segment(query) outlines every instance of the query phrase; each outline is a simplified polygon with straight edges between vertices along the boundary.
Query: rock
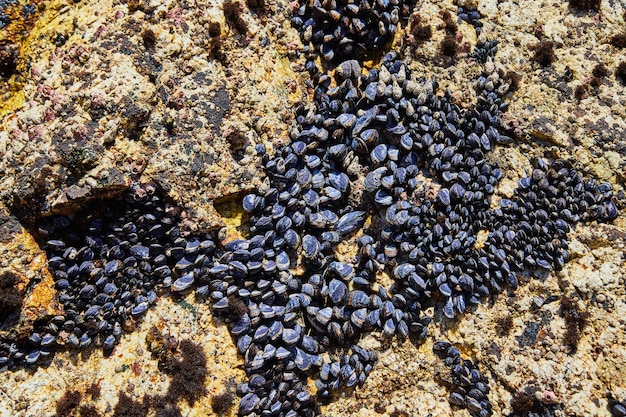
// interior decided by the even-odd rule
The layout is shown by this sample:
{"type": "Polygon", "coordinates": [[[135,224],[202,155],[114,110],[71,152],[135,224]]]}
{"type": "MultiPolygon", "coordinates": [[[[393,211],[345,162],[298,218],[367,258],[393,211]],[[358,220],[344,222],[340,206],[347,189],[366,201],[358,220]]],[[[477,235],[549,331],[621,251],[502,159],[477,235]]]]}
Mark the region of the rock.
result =
{"type": "MultiPolygon", "coordinates": [[[[91,201],[114,196],[134,182],[156,182],[177,205],[184,208],[185,230],[206,231],[224,227],[224,238],[244,233],[242,211],[234,209],[242,194],[260,187],[264,177],[254,146],[264,144],[269,153],[288,143],[294,105],[311,99],[298,34],[287,23],[290,7],[284,2],[264,2],[251,9],[241,1],[241,15],[224,16],[221,3],[184,8],[173,2],[69,2],[54,0],[32,15],[0,28],[0,197],[0,322],[0,337],[12,340],[28,335],[34,321],[61,313],[44,253],[35,242],[33,224],[42,215],[71,212],[91,201]]],[[[616,194],[623,193],[626,126],[624,100],[626,89],[612,74],[621,52],[604,41],[624,27],[623,7],[608,7],[602,2],[600,12],[576,13],[564,1],[540,6],[529,0],[504,3],[491,0],[478,3],[485,24],[479,37],[467,22],[459,22],[460,52],[455,59],[442,58],[438,47],[445,34],[440,13],[454,7],[431,1],[418,2],[413,12],[433,28],[432,40],[414,46],[403,41],[406,24],[401,22],[392,48],[404,48],[411,69],[427,77],[434,74],[462,105],[475,102],[475,91],[468,82],[479,72],[479,66],[465,54],[480,39],[497,39],[496,72],[521,74],[517,88],[506,95],[511,107],[505,115],[514,143],[497,147],[492,154],[506,174],[492,202],[511,197],[532,156],[571,158],[577,167],[613,184],[616,194]],[[558,43],[553,64],[541,68],[531,58],[540,39],[558,43]],[[591,84],[594,66],[605,63],[610,73],[591,84]],[[588,96],[579,102],[573,95],[576,85],[589,85],[588,96]]],[[[473,357],[491,381],[490,399],[496,416],[510,414],[515,393],[531,392],[530,400],[574,416],[608,414],[607,391],[620,400],[626,398],[623,366],[626,356],[624,260],[626,221],[622,196],[620,216],[610,225],[588,224],[570,232],[570,263],[562,270],[522,284],[512,297],[501,296],[465,314],[454,328],[441,319],[431,325],[432,340],[445,337],[461,348],[464,357],[473,357]],[[571,293],[578,294],[577,304],[589,314],[575,353],[564,344],[567,328],[558,300],[571,293]],[[532,305],[537,296],[545,302],[532,305]]],[[[136,332],[125,335],[112,356],[59,353],[47,369],[0,372],[0,383],[8,394],[0,397],[0,408],[14,415],[52,415],[64,390],[77,390],[102,412],[124,402],[140,406],[143,397],[161,395],[172,382],[160,371],[157,359],[136,355],[152,325],[199,343],[208,359],[207,393],[232,390],[231,376],[243,381],[242,361],[225,325],[214,319],[208,306],[190,298],[160,300],[136,332]],[[99,380],[110,401],[88,397],[89,386],[99,380]],[[132,384],[132,394],[122,391],[132,384]]],[[[389,347],[372,335],[366,342],[373,345],[382,357],[363,386],[322,408],[325,415],[368,416],[382,409],[390,415],[451,415],[446,367],[437,367],[430,340],[421,345],[403,342],[389,347]]],[[[214,415],[207,396],[181,406],[191,414],[214,415]]],[[[341,257],[355,257],[354,242],[344,242],[341,257]]],[[[376,66],[376,58],[360,67],[376,66]]],[[[358,71],[352,64],[344,71],[358,71]]]]}

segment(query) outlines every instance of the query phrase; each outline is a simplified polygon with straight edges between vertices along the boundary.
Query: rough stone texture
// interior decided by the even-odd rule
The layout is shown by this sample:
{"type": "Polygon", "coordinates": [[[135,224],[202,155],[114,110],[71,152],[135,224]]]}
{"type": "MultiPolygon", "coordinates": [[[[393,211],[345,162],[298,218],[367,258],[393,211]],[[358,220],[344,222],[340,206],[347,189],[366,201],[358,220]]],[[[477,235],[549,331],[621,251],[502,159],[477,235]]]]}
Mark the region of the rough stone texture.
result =
{"type": "MultiPolygon", "coordinates": [[[[191,227],[206,230],[226,226],[222,239],[237,234],[244,219],[238,205],[240,195],[258,186],[264,177],[253,148],[261,142],[269,149],[288,142],[293,104],[310,97],[298,50],[300,42],[287,17],[291,6],[285,1],[269,1],[251,10],[244,3],[242,14],[226,20],[222,1],[189,2],[130,0],[125,3],[89,0],[77,3],[57,0],[39,3],[35,14],[16,31],[0,30],[0,46],[19,47],[14,75],[0,81],[7,87],[0,110],[0,275],[15,283],[22,306],[18,324],[1,330],[17,336],[26,334],[34,319],[53,315],[57,307],[43,254],[28,230],[42,213],[69,212],[91,199],[114,195],[133,181],[155,180],[175,202],[184,207],[191,227]]],[[[326,416],[470,415],[450,407],[446,386],[447,370],[432,352],[432,341],[443,337],[458,345],[463,357],[473,358],[491,382],[494,416],[512,413],[511,399],[523,391],[558,416],[609,416],[607,395],[626,399],[626,267],[623,259],[626,231],[623,189],[626,176],[626,88],[612,75],[617,63],[624,61],[623,52],[608,44],[608,39],[625,27],[623,3],[603,0],[599,12],[575,12],[564,2],[509,1],[479,0],[486,38],[499,40],[496,67],[522,75],[518,89],[509,95],[511,106],[505,118],[515,143],[492,152],[505,174],[495,199],[510,197],[531,156],[572,157],[577,168],[599,179],[611,182],[622,200],[620,217],[611,225],[581,225],[571,233],[571,260],[562,272],[524,279],[515,294],[501,294],[452,324],[436,316],[426,344],[384,340],[374,333],[363,344],[380,352],[380,359],[363,388],[344,393],[323,409],[326,416]],[[566,344],[567,326],[562,304],[564,296],[588,316],[576,350],[566,344]],[[555,41],[555,61],[544,68],[533,60],[535,45],[542,40],[555,41]],[[591,86],[593,67],[604,62],[610,73],[591,86]],[[589,85],[580,100],[573,93],[580,85],[589,85]]],[[[153,325],[179,342],[186,339],[200,344],[207,358],[207,394],[192,405],[182,399],[177,406],[183,415],[212,415],[211,396],[233,389],[231,379],[241,380],[244,371],[225,325],[213,321],[209,307],[186,300],[163,298],[147,314],[137,332],[125,335],[110,358],[97,351],[58,353],[49,367],[0,373],[0,416],[55,416],[57,401],[65,391],[78,390],[83,405],[93,405],[101,415],[113,415],[121,397],[141,404],[145,397],[166,392],[171,381],[148,351],[147,336],[153,325]],[[86,393],[95,380],[102,387],[99,397],[86,393]]],[[[392,48],[405,48],[412,70],[437,78],[441,86],[449,88],[462,106],[470,106],[475,97],[470,81],[481,69],[461,53],[454,59],[442,57],[438,46],[444,35],[441,10],[455,11],[456,6],[450,1],[419,1],[414,12],[433,28],[433,39],[418,46],[407,44],[400,29],[392,48]]],[[[470,25],[459,22],[462,52],[478,40],[470,25]]]]}
{"type": "Polygon", "coordinates": [[[86,200],[110,193],[133,180],[149,178],[157,181],[175,201],[187,208],[200,228],[209,229],[223,225],[212,202],[234,198],[241,192],[258,186],[261,176],[254,153],[254,144],[266,142],[268,147],[287,140],[291,102],[297,96],[289,93],[290,83],[295,76],[285,59],[287,37],[278,23],[269,19],[249,25],[245,34],[226,24],[219,4],[179,5],[174,2],[121,5],[98,2],[71,7],[53,2],[46,5],[46,12],[30,36],[49,39],[52,33],[67,33],[67,40],[60,47],[48,42],[33,43],[23,55],[20,69],[25,80],[23,90],[26,100],[20,112],[4,112],[1,146],[5,156],[2,162],[2,195],[19,214],[29,220],[42,212],[61,212],[71,210],[86,200]],[[274,47],[262,46],[271,32],[278,43],[274,47]],[[252,64],[260,58],[265,65],[252,64]]]}
{"type": "Polygon", "coordinates": [[[2,225],[0,236],[0,279],[1,308],[0,315],[0,336],[14,339],[27,336],[32,330],[33,323],[40,318],[58,314],[60,307],[55,297],[56,293],[52,276],[46,267],[47,260],[45,252],[40,249],[31,235],[22,228],[16,218],[7,212],[6,208],[0,206],[0,221],[2,225]]]}

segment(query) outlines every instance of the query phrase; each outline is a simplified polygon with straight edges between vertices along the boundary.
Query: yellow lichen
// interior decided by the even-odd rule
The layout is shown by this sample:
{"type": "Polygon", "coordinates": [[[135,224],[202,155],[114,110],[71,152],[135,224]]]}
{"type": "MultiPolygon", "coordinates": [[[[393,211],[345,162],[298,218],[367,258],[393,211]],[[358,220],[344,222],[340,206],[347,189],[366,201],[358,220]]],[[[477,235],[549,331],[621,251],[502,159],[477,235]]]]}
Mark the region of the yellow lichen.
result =
{"type": "MultiPolygon", "coordinates": [[[[38,272],[38,281],[33,288],[28,294],[24,302],[23,307],[24,317],[26,321],[38,319],[43,315],[48,315],[52,316],[60,313],[61,308],[56,299],[57,292],[54,287],[54,280],[47,267],[47,259],[30,233],[24,231],[13,238],[7,249],[12,253],[23,253],[27,256],[32,256],[27,270],[38,272]]],[[[24,289],[29,285],[29,279],[16,269],[14,273],[20,276],[20,286],[24,286],[20,290],[24,289]]]]}
{"type": "Polygon", "coordinates": [[[214,205],[215,210],[218,212],[225,226],[225,232],[223,236],[226,242],[235,239],[243,239],[247,238],[249,231],[248,223],[249,217],[242,208],[240,202],[237,200],[231,200],[229,201],[221,202],[214,205]]]}

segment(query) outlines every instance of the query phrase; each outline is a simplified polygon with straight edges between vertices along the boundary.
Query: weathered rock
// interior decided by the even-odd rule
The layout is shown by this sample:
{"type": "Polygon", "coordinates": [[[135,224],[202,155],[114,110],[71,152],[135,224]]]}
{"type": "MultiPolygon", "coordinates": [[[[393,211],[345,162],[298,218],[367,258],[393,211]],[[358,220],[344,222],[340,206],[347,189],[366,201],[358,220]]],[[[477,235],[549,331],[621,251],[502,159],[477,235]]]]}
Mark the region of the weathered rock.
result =
{"type": "MultiPolygon", "coordinates": [[[[269,152],[288,141],[293,104],[309,98],[298,36],[287,22],[290,4],[270,1],[252,9],[240,2],[239,14],[224,16],[222,3],[183,6],[176,2],[53,1],[40,4],[36,18],[28,21],[30,34],[8,40],[10,25],[0,31],[0,75],[4,102],[0,107],[0,248],[1,336],[17,338],[26,336],[34,321],[60,312],[45,257],[30,233],[35,220],[46,214],[71,212],[90,201],[115,196],[134,181],[154,181],[182,208],[190,229],[207,230],[227,226],[222,238],[240,234],[244,214],[236,208],[241,194],[260,186],[263,176],[254,146],[263,143],[269,152]],[[1,68],[14,61],[10,72],[1,68]]],[[[414,12],[434,28],[432,40],[416,45],[402,45],[400,29],[393,47],[404,47],[412,70],[437,77],[440,85],[447,86],[462,105],[476,100],[469,81],[480,69],[463,54],[482,37],[499,40],[495,64],[504,74],[510,71],[521,76],[516,90],[508,95],[511,105],[505,117],[515,142],[493,151],[505,174],[495,199],[510,197],[531,156],[544,155],[575,160],[578,168],[612,184],[622,200],[621,215],[612,225],[586,225],[571,232],[571,261],[563,271],[523,282],[515,294],[501,296],[462,317],[454,327],[442,319],[430,327],[433,339],[444,337],[461,347],[463,356],[475,358],[492,383],[490,398],[497,416],[513,412],[512,400],[523,392],[539,405],[570,416],[609,415],[607,393],[625,399],[624,366],[626,355],[626,268],[623,257],[626,228],[623,199],[626,148],[625,87],[612,75],[622,53],[608,44],[608,38],[624,27],[624,7],[604,0],[599,12],[580,13],[568,8],[568,2],[540,5],[529,0],[502,3],[491,0],[478,2],[485,27],[479,37],[467,23],[459,22],[460,52],[455,59],[442,57],[438,46],[444,36],[440,11],[456,9],[452,2],[419,1],[414,12]],[[579,338],[575,352],[566,341],[571,328],[563,309],[563,296],[588,317],[575,331],[579,338]],[[555,41],[555,62],[543,68],[533,60],[535,45],[542,40],[555,41]],[[593,79],[593,68],[603,62],[609,75],[593,79]],[[580,101],[573,92],[579,85],[589,85],[580,101]]],[[[241,361],[224,325],[214,323],[207,305],[194,305],[192,298],[175,301],[162,299],[136,332],[125,336],[108,359],[100,353],[59,353],[49,368],[1,373],[0,409],[17,416],[54,415],[57,399],[67,390],[79,390],[83,405],[92,405],[103,415],[111,415],[125,395],[139,406],[144,395],[157,396],[172,383],[158,368],[158,360],[147,355],[146,336],[153,325],[181,340],[188,339],[203,345],[208,365],[207,397],[181,407],[192,414],[212,415],[211,396],[232,388],[229,378],[242,379],[241,361]],[[101,397],[88,393],[94,380],[103,388],[101,397]]],[[[422,345],[382,341],[372,334],[363,345],[381,351],[380,360],[364,386],[325,407],[325,415],[452,415],[447,398],[445,368],[438,368],[430,340],[422,345]]],[[[345,246],[346,257],[354,255],[353,247],[345,246]]]]}

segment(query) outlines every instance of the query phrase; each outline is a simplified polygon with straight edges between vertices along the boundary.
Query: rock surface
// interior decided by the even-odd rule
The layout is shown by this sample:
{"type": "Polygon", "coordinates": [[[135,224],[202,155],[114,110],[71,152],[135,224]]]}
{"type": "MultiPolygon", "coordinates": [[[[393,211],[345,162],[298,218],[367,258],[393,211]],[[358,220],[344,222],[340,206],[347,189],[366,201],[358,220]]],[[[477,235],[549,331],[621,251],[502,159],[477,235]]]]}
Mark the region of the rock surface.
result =
{"type": "MultiPolygon", "coordinates": [[[[238,2],[191,3],[135,1],[54,1],[38,3],[17,37],[10,24],[0,31],[0,47],[15,49],[15,70],[0,79],[9,92],[0,106],[0,284],[3,294],[12,287],[11,308],[21,305],[21,316],[2,313],[2,336],[22,337],[37,318],[55,315],[57,305],[45,255],[31,235],[34,221],[45,214],[70,212],[89,201],[117,194],[133,181],[156,181],[169,197],[186,210],[190,229],[209,230],[223,227],[223,238],[236,233],[243,221],[239,197],[260,184],[264,176],[254,150],[258,143],[270,150],[288,142],[293,105],[310,97],[298,33],[289,26],[290,3],[280,1],[242,3],[240,14],[229,13],[238,2]]],[[[473,358],[491,382],[490,399],[496,415],[523,414],[522,399],[544,415],[609,416],[608,398],[626,399],[626,267],[623,259],[626,231],[623,190],[626,173],[626,88],[612,73],[624,54],[608,40],[626,26],[623,4],[602,0],[599,12],[578,12],[564,2],[478,1],[486,37],[499,40],[496,67],[519,74],[518,87],[509,95],[510,107],[505,116],[516,142],[493,152],[505,175],[497,194],[507,197],[533,155],[574,159],[579,170],[613,185],[621,201],[621,215],[610,225],[582,225],[571,233],[570,261],[561,272],[526,279],[514,294],[502,294],[451,324],[437,316],[426,344],[387,342],[373,333],[363,346],[378,349],[381,358],[363,387],[341,395],[322,410],[328,416],[470,415],[449,406],[446,369],[432,352],[432,341],[443,337],[458,345],[463,356],[473,358]],[[533,59],[536,45],[543,40],[554,41],[554,61],[543,67],[533,59]],[[606,64],[608,75],[594,78],[593,71],[598,63],[606,64]],[[583,312],[584,323],[572,322],[570,311],[583,312]]],[[[183,415],[217,415],[212,405],[219,394],[234,393],[234,382],[242,379],[241,361],[225,326],[212,318],[209,306],[195,303],[192,296],[185,299],[162,298],[136,331],[125,336],[109,358],[97,350],[78,353],[60,352],[48,367],[0,372],[0,416],[86,415],[88,406],[100,415],[123,415],[124,405],[151,411],[181,374],[165,372],[153,345],[155,333],[179,348],[188,340],[199,346],[207,360],[194,362],[205,371],[205,390],[197,401],[179,395],[169,407],[183,415]]],[[[463,52],[464,44],[475,46],[477,38],[469,24],[459,23],[461,51],[455,58],[443,57],[439,46],[444,34],[441,10],[457,13],[453,2],[419,1],[413,12],[433,28],[433,38],[419,45],[409,42],[400,29],[392,48],[403,49],[412,70],[434,77],[453,92],[462,105],[472,103],[475,93],[469,81],[480,70],[463,52]]],[[[222,415],[236,414],[236,401],[222,415]]]]}

